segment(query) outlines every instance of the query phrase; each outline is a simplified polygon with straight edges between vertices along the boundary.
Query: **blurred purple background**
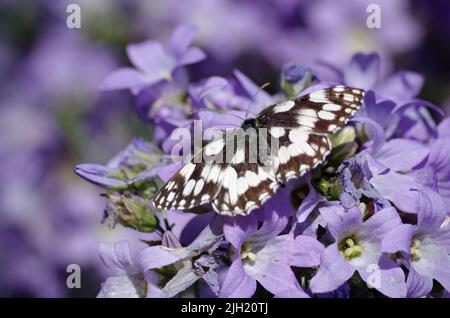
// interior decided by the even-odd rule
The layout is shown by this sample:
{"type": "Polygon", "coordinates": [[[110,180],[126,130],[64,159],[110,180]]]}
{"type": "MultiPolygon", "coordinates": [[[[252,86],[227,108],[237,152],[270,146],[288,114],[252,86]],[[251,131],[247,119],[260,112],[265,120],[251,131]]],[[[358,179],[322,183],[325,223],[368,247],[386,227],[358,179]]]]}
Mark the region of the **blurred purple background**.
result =
{"type": "MultiPolygon", "coordinates": [[[[104,203],[97,188],[83,181],[73,173],[74,164],[85,162],[105,162],[128,144],[133,136],[150,138],[152,130],[138,119],[131,94],[126,92],[98,93],[98,85],[105,76],[120,65],[127,65],[125,45],[149,39],[165,40],[176,25],[188,23],[198,27],[198,34],[194,42],[207,53],[207,60],[188,68],[193,80],[212,75],[230,76],[237,68],[258,83],[278,83],[280,66],[288,62],[312,65],[318,63],[343,64],[356,52],[377,52],[382,56],[385,72],[404,68],[419,72],[426,77],[425,87],[420,96],[438,105],[450,106],[450,2],[444,0],[426,1],[359,0],[342,2],[329,0],[307,1],[300,0],[240,1],[225,0],[143,1],[96,0],[70,1],[4,1],[0,3],[0,138],[1,184],[0,191],[0,297],[53,297],[96,296],[106,271],[100,263],[97,250],[99,241],[114,241],[133,234],[130,230],[119,228],[113,231],[100,224],[104,203]],[[66,266],[71,263],[80,264],[82,271],[82,289],[67,289],[66,284],[66,266]],[[66,8],[71,2],[81,6],[81,29],[69,29],[66,25],[66,8]],[[381,7],[381,29],[368,29],[366,7],[374,2],[381,7]]],[[[269,92],[277,88],[268,86],[269,92]]]]}

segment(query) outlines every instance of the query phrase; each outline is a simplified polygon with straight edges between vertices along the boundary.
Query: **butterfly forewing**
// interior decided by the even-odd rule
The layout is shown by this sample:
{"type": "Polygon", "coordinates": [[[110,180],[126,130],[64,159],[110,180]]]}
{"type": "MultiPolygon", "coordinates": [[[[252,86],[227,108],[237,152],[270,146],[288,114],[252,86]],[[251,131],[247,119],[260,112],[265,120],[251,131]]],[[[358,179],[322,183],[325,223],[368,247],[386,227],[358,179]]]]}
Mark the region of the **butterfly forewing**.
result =
{"type": "Polygon", "coordinates": [[[293,112],[297,113],[297,119],[300,126],[306,130],[317,133],[332,133],[341,128],[347,123],[348,119],[354,115],[361,105],[364,94],[364,90],[341,86],[338,86],[317,91],[297,99],[293,108],[293,112]]]}
{"type": "Polygon", "coordinates": [[[344,126],[350,118],[354,115],[361,105],[364,94],[363,90],[342,86],[336,86],[329,88],[323,89],[301,97],[294,100],[271,106],[262,111],[260,115],[262,125],[266,125],[269,127],[292,128],[299,127],[308,132],[312,133],[329,134],[338,130],[344,126]]]}

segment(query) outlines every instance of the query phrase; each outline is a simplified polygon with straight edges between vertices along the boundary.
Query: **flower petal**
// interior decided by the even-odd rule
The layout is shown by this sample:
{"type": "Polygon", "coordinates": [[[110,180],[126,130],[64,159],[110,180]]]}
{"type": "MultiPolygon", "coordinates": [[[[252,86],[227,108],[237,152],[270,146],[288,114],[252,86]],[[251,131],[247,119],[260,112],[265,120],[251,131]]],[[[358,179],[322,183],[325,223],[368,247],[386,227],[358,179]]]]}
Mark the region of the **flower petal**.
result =
{"type": "Polygon", "coordinates": [[[225,280],[221,288],[220,292],[219,297],[234,298],[249,298],[255,293],[256,289],[256,280],[254,279],[244,271],[240,258],[237,258],[232,264],[229,269],[226,276],[225,280]]]}
{"type": "Polygon", "coordinates": [[[127,187],[127,183],[111,175],[118,174],[118,169],[111,168],[104,166],[96,164],[80,164],[75,167],[74,172],[81,177],[86,180],[100,186],[104,187],[119,188],[123,187],[127,187]]]}
{"type": "Polygon", "coordinates": [[[358,207],[353,207],[346,212],[342,206],[327,206],[319,208],[320,213],[326,222],[328,230],[330,231],[332,235],[337,241],[341,239],[343,234],[350,229],[362,224],[362,215],[358,207]]]}
{"type": "Polygon", "coordinates": [[[274,298],[310,298],[310,296],[304,291],[299,286],[298,288],[292,289],[286,289],[279,292],[274,295],[274,298]]]}
{"type": "Polygon", "coordinates": [[[111,243],[99,243],[99,253],[103,263],[117,275],[130,274],[135,274],[140,272],[137,263],[137,259],[138,247],[132,250],[130,246],[129,242],[124,240],[113,244],[111,243]]]}
{"type": "Polygon", "coordinates": [[[437,193],[430,190],[425,189],[417,192],[417,198],[418,230],[422,229],[428,232],[434,229],[438,229],[443,222],[447,214],[447,209],[441,196],[437,193]]]}
{"type": "Polygon", "coordinates": [[[380,59],[378,55],[374,53],[370,54],[356,53],[352,58],[350,62],[348,67],[344,71],[344,77],[346,84],[352,87],[362,88],[366,90],[372,88],[376,84],[379,79],[380,65],[380,59]]]}
{"type": "Polygon", "coordinates": [[[389,297],[395,298],[406,297],[406,289],[405,276],[403,270],[397,265],[387,257],[383,257],[378,265],[377,263],[369,265],[365,270],[360,270],[358,271],[362,279],[372,287],[376,288],[380,292],[385,295],[389,297]]]}
{"type": "Polygon", "coordinates": [[[182,267],[172,279],[166,284],[162,290],[168,297],[173,297],[181,292],[185,290],[196,282],[200,278],[195,272],[192,267],[192,264],[189,260],[184,262],[182,267]]]}
{"type": "Polygon", "coordinates": [[[398,102],[408,100],[418,95],[423,86],[424,82],[424,77],[416,72],[408,71],[400,71],[383,80],[377,87],[377,91],[382,95],[398,102]]]}
{"type": "Polygon", "coordinates": [[[172,264],[178,261],[190,256],[192,252],[185,248],[180,248],[174,249],[168,248],[161,246],[150,246],[141,251],[139,256],[141,265],[144,270],[159,268],[172,264]]]}
{"type": "Polygon", "coordinates": [[[324,250],[323,246],[320,242],[313,238],[308,236],[299,235],[293,241],[290,246],[290,259],[289,263],[291,266],[302,267],[311,267],[316,266],[320,264],[320,257],[324,250]]]}
{"type": "Polygon", "coordinates": [[[323,293],[332,291],[338,288],[348,280],[353,274],[355,270],[342,256],[336,244],[332,244],[325,249],[321,256],[320,266],[316,275],[312,278],[310,283],[311,289],[314,293],[323,293]]]}
{"type": "Polygon", "coordinates": [[[256,215],[252,214],[248,216],[224,217],[223,232],[227,241],[229,241],[236,249],[240,250],[241,246],[246,239],[252,234],[256,232],[258,223],[257,223],[256,215]]]}
{"type": "Polygon", "coordinates": [[[270,95],[263,90],[245,75],[238,70],[234,70],[234,74],[246,92],[252,100],[254,100],[257,105],[262,108],[269,106],[275,102],[270,95]]]}
{"type": "Polygon", "coordinates": [[[416,199],[417,195],[416,191],[410,191],[410,189],[419,189],[424,188],[419,184],[418,184],[414,177],[397,173],[392,171],[385,174],[375,175],[370,181],[374,188],[380,193],[382,197],[390,201],[399,209],[405,212],[412,213],[416,213],[417,211],[416,199]]]}
{"type": "Polygon", "coordinates": [[[255,279],[267,290],[273,294],[277,294],[286,291],[286,289],[293,290],[299,288],[297,280],[295,276],[290,267],[286,264],[273,262],[263,270],[257,267],[246,268],[246,272],[255,279]]]}
{"type": "Polygon", "coordinates": [[[283,235],[274,238],[265,244],[265,246],[260,250],[256,252],[256,260],[254,261],[243,262],[244,269],[251,277],[255,279],[266,289],[272,293],[276,294],[286,289],[294,289],[298,287],[297,280],[289,265],[289,256],[286,252],[289,246],[290,239],[291,235],[283,235]]]}
{"type": "Polygon", "coordinates": [[[357,117],[353,117],[350,121],[356,122],[360,122],[366,124],[365,127],[370,139],[371,140],[365,143],[365,147],[369,148],[372,153],[376,153],[382,146],[385,140],[385,134],[383,129],[381,125],[370,118],[361,116],[357,117]]]}
{"type": "Polygon", "coordinates": [[[413,267],[411,267],[408,276],[406,284],[407,288],[407,298],[417,298],[426,296],[432,289],[433,285],[433,281],[431,277],[421,275],[415,271],[413,267]]]}
{"type": "MultiPolygon", "coordinates": [[[[217,76],[212,76],[205,80],[190,85],[188,90],[191,97],[198,101],[202,100],[210,94],[214,92],[219,91],[225,88],[229,85],[228,81],[225,78],[217,76]]],[[[216,115],[218,113],[212,112],[216,115]]]]}
{"type": "Polygon", "coordinates": [[[181,167],[181,163],[171,163],[173,164],[169,164],[159,167],[157,173],[158,176],[162,181],[167,182],[181,167]]]}
{"type": "Polygon", "coordinates": [[[414,268],[419,274],[433,278],[439,282],[446,290],[450,290],[450,257],[447,253],[447,247],[437,244],[434,240],[429,238],[421,239],[420,252],[420,256],[417,260],[411,261],[414,268]]]}
{"type": "Polygon", "coordinates": [[[450,117],[443,119],[439,124],[437,128],[439,138],[444,137],[450,137],[450,117]]]}
{"type": "Polygon", "coordinates": [[[211,252],[217,248],[221,241],[223,237],[222,229],[219,226],[219,217],[216,217],[203,229],[197,237],[186,249],[200,253],[206,251],[211,252]]]}
{"type": "Polygon", "coordinates": [[[132,276],[128,276],[118,276],[110,277],[102,284],[101,289],[96,298],[140,298],[146,296],[141,293],[146,289],[146,283],[144,279],[137,279],[132,276]]]}
{"type": "Polygon", "coordinates": [[[362,228],[368,233],[369,233],[371,238],[375,238],[380,241],[381,241],[384,236],[389,232],[397,226],[401,224],[401,220],[399,216],[397,211],[393,207],[389,207],[378,211],[362,224],[362,228]]]}
{"type": "Polygon", "coordinates": [[[382,241],[382,245],[381,248],[383,252],[388,253],[395,253],[399,251],[403,252],[409,255],[413,236],[415,231],[416,226],[409,224],[401,224],[386,234],[382,241]]]}
{"type": "Polygon", "coordinates": [[[309,192],[308,194],[303,200],[297,211],[296,215],[297,219],[297,222],[300,223],[305,222],[308,217],[314,210],[318,204],[325,201],[325,198],[316,191],[314,187],[310,185],[309,188],[309,192]]]}
{"type": "Polygon", "coordinates": [[[137,68],[144,72],[146,81],[148,83],[154,83],[160,79],[170,77],[173,70],[176,65],[176,63],[173,57],[169,56],[163,46],[159,42],[153,41],[145,41],[145,42],[127,45],[127,53],[130,60],[137,68]]]}
{"type": "Polygon", "coordinates": [[[180,58],[188,49],[194,38],[197,32],[197,30],[194,26],[190,25],[181,25],[176,28],[173,32],[169,40],[167,45],[168,49],[176,58],[180,58]]]}
{"type": "Polygon", "coordinates": [[[423,161],[429,153],[429,148],[419,142],[406,139],[391,139],[383,144],[379,150],[373,155],[378,162],[388,167],[394,171],[408,171],[423,161]]]}
{"type": "Polygon", "coordinates": [[[389,131],[391,130],[390,126],[396,126],[398,120],[390,114],[395,107],[395,103],[393,101],[384,99],[378,96],[372,91],[367,91],[364,97],[364,105],[362,109],[359,113],[365,117],[370,118],[389,131]]]}
{"type": "Polygon", "coordinates": [[[107,76],[100,84],[99,89],[102,91],[129,89],[134,93],[136,93],[146,87],[156,82],[160,78],[148,78],[136,70],[132,68],[121,68],[114,71],[107,76]]]}
{"type": "Polygon", "coordinates": [[[206,53],[205,55],[204,51],[197,47],[191,47],[184,53],[178,61],[177,65],[180,66],[186,65],[193,64],[205,59],[206,57],[206,53]]]}
{"type": "Polygon", "coordinates": [[[256,233],[251,237],[254,242],[257,236],[259,240],[266,241],[276,236],[282,232],[286,227],[288,225],[289,217],[294,214],[294,209],[285,191],[279,191],[265,203],[263,208],[264,212],[264,218],[263,223],[256,233]]]}

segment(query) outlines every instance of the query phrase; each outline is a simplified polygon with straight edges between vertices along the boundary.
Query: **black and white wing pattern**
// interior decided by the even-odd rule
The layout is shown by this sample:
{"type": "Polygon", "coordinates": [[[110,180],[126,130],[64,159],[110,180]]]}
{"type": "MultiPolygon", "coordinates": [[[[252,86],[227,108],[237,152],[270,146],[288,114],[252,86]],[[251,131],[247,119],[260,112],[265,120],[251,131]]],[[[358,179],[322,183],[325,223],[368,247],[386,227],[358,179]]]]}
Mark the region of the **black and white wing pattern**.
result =
{"type": "Polygon", "coordinates": [[[242,143],[236,144],[237,148],[229,163],[226,163],[225,135],[223,137],[213,141],[205,146],[196,156],[173,176],[160,190],[153,199],[155,206],[160,209],[171,210],[187,210],[210,203],[216,212],[223,215],[246,215],[260,206],[272,196],[279,187],[271,166],[264,166],[257,163],[251,163],[249,159],[248,144],[242,143]],[[205,158],[210,158],[214,156],[218,162],[206,160],[202,161],[200,157],[205,158]]]}
{"type": "Polygon", "coordinates": [[[197,154],[164,185],[153,198],[153,202],[157,208],[167,210],[187,210],[209,203],[213,200],[221,185],[220,178],[222,178],[227,166],[225,163],[208,162],[202,159],[214,156],[221,156],[225,146],[224,138],[218,138],[208,144],[197,154]]]}
{"type": "Polygon", "coordinates": [[[267,129],[270,137],[278,140],[278,150],[272,153],[271,165],[248,161],[251,150],[245,142],[236,145],[234,155],[228,163],[225,159],[225,147],[228,139],[224,136],[211,142],[165,184],[155,196],[153,200],[157,208],[169,210],[187,210],[206,204],[212,204],[213,209],[220,214],[232,216],[239,215],[247,215],[253,210],[259,207],[273,195],[279,187],[291,179],[299,177],[322,162],[330,151],[329,135],[341,129],[360,107],[365,93],[363,90],[339,85],[334,87],[319,90],[291,101],[270,106],[263,110],[253,121],[255,130],[263,128],[267,129]],[[220,162],[200,160],[197,156],[221,158],[220,162]]]}
{"type": "Polygon", "coordinates": [[[270,134],[279,140],[279,148],[273,159],[273,168],[279,183],[284,183],[291,179],[299,177],[322,162],[332,149],[327,136],[342,128],[361,106],[365,91],[359,89],[342,86],[329,87],[298,98],[292,101],[287,101],[281,104],[271,106],[263,110],[259,116],[261,125],[267,127],[270,134]]]}

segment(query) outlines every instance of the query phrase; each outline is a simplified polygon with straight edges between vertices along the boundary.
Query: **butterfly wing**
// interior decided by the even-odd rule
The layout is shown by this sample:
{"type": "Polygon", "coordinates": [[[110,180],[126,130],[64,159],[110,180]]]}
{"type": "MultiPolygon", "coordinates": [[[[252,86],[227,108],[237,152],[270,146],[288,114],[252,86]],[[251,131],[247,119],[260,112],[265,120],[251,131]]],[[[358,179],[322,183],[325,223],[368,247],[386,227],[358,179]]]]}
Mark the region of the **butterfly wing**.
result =
{"type": "Polygon", "coordinates": [[[295,105],[292,111],[296,114],[298,123],[301,128],[312,133],[323,133],[328,134],[333,133],[339,130],[347,123],[349,119],[353,117],[362,104],[365,92],[364,90],[339,85],[334,87],[323,89],[301,97],[295,100],[295,105]]]}
{"type": "MultiPolygon", "coordinates": [[[[154,197],[153,201],[157,208],[168,210],[188,210],[205,204],[212,203],[212,207],[217,213],[231,216],[248,214],[254,209],[259,207],[274,194],[278,187],[276,179],[271,166],[264,166],[257,163],[251,163],[249,159],[251,151],[255,150],[245,141],[237,142],[231,155],[229,163],[226,163],[226,149],[224,139],[222,138],[208,144],[188,163],[167,182],[154,197]],[[215,155],[216,162],[207,162],[198,157],[201,153],[204,159],[215,155]]],[[[233,141],[228,140],[229,144],[233,141]]]]}
{"type": "Polygon", "coordinates": [[[364,91],[359,89],[347,87],[339,85],[334,87],[323,89],[290,101],[268,107],[259,114],[258,119],[262,126],[267,127],[270,135],[279,141],[278,151],[273,154],[273,169],[279,182],[284,183],[290,179],[299,177],[324,160],[330,151],[331,147],[327,136],[341,129],[360,107],[364,96],[364,91]]]}
{"type": "Polygon", "coordinates": [[[198,153],[163,186],[153,198],[154,205],[159,209],[170,210],[188,210],[211,202],[220,187],[219,179],[227,165],[218,160],[218,163],[211,160],[203,160],[216,156],[221,156],[224,146],[224,142],[223,138],[218,138],[209,143],[198,153]]]}
{"type": "Polygon", "coordinates": [[[221,187],[213,201],[213,207],[215,211],[221,214],[230,216],[241,215],[247,215],[253,210],[259,207],[272,196],[275,194],[279,186],[277,182],[273,171],[270,166],[264,166],[257,163],[241,163],[237,164],[232,164],[227,167],[221,180],[221,187]]]}
{"type": "Polygon", "coordinates": [[[279,138],[279,146],[278,151],[274,153],[272,163],[272,168],[275,172],[278,183],[285,184],[288,180],[300,177],[323,161],[330,151],[331,147],[327,136],[312,134],[306,132],[300,128],[292,128],[290,129],[285,129],[285,134],[279,138]]]}
{"type": "Polygon", "coordinates": [[[347,87],[339,85],[334,87],[323,89],[301,97],[268,107],[261,112],[257,117],[262,126],[269,128],[273,127],[288,128],[301,128],[305,131],[318,134],[330,134],[342,128],[361,106],[364,95],[364,90],[347,87]]]}
{"type": "Polygon", "coordinates": [[[266,166],[259,162],[253,163],[248,160],[249,154],[255,147],[247,149],[245,142],[236,144],[236,150],[230,162],[226,162],[225,145],[225,136],[208,144],[187,164],[168,181],[154,197],[155,206],[162,209],[187,210],[210,202],[216,212],[226,215],[247,215],[254,209],[259,207],[277,191],[279,184],[283,184],[288,180],[302,175],[321,162],[331,150],[327,135],[340,129],[355,113],[361,105],[364,91],[342,86],[337,86],[314,92],[294,100],[271,106],[262,111],[256,119],[260,128],[267,128],[270,136],[277,139],[279,143],[279,150],[273,154],[272,165],[266,166]],[[199,156],[222,158],[219,162],[202,160],[199,156]]]}

